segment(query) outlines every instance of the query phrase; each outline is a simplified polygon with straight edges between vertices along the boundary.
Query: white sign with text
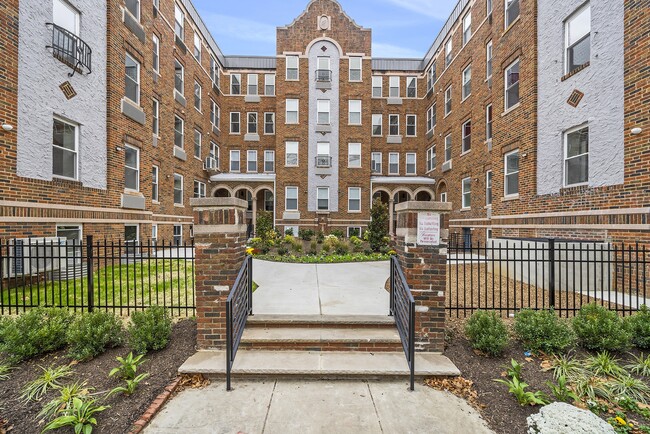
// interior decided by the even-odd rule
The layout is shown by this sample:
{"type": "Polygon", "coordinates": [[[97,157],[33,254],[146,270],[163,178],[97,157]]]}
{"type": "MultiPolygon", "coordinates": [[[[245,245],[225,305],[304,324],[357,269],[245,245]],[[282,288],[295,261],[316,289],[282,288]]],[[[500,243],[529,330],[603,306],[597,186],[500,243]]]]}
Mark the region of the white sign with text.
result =
{"type": "Polygon", "coordinates": [[[432,246],[436,246],[440,244],[440,214],[433,212],[419,212],[418,215],[417,240],[417,245],[432,246]]]}

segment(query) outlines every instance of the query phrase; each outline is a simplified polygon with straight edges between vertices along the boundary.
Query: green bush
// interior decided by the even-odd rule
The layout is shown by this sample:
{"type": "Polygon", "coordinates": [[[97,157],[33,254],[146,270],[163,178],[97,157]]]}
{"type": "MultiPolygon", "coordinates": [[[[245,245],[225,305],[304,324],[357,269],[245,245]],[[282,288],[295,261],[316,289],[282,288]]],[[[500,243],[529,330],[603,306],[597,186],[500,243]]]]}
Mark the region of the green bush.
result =
{"type": "Polygon", "coordinates": [[[68,329],[66,338],[67,342],[70,347],[68,355],[74,359],[82,361],[90,359],[98,355],[103,353],[106,349],[115,347],[119,345],[123,342],[123,331],[120,319],[110,312],[96,311],[95,312],[82,314],[77,317],[68,329]]]}
{"type": "Polygon", "coordinates": [[[318,231],[316,235],[316,239],[318,244],[322,244],[325,238],[325,234],[321,231],[318,231]]]}
{"type": "Polygon", "coordinates": [[[630,334],[622,318],[619,317],[616,312],[611,311],[604,307],[594,303],[592,304],[584,305],[573,320],[573,328],[577,336],[579,344],[585,348],[592,350],[603,351],[601,350],[618,351],[629,347],[631,338],[630,334]]]}
{"type": "Polygon", "coordinates": [[[477,310],[469,319],[465,327],[465,332],[473,348],[478,350],[490,356],[497,356],[501,354],[508,344],[508,331],[506,325],[496,312],[492,312],[477,310]]]}
{"type": "Polygon", "coordinates": [[[289,254],[288,253],[288,248],[284,246],[280,246],[279,248],[278,246],[277,253],[282,256],[289,254]]]}
{"type": "Polygon", "coordinates": [[[311,240],[310,245],[309,255],[317,255],[318,253],[318,245],[317,240],[311,240]]]}
{"type": "Polygon", "coordinates": [[[335,253],[339,255],[344,255],[348,253],[350,249],[348,244],[344,242],[340,242],[336,245],[335,249],[335,253]]]}
{"type": "Polygon", "coordinates": [[[61,308],[41,308],[33,308],[14,319],[3,321],[3,325],[0,329],[0,350],[8,355],[9,360],[14,363],[29,359],[35,356],[57,350],[65,346],[66,342],[66,332],[73,318],[71,313],[67,309],[61,308]]]}
{"type": "Polygon", "coordinates": [[[549,354],[559,353],[563,352],[572,345],[575,340],[575,336],[568,324],[557,317],[553,310],[542,310],[536,311],[528,309],[524,309],[515,316],[514,329],[517,336],[522,342],[526,349],[535,352],[543,352],[549,354]]]}
{"type": "Polygon", "coordinates": [[[335,229],[331,231],[330,234],[335,236],[339,239],[344,238],[345,236],[345,234],[343,230],[339,229],[335,229]]]}
{"type": "Polygon", "coordinates": [[[151,350],[160,350],[166,347],[170,339],[172,328],[172,320],[168,310],[161,306],[153,306],[143,311],[136,311],[131,316],[132,323],[128,329],[130,347],[138,353],[143,354],[151,350]]]}
{"type": "Polygon", "coordinates": [[[386,239],[389,235],[388,231],[389,227],[388,222],[389,217],[387,205],[381,202],[380,198],[376,198],[372,205],[371,212],[371,222],[370,222],[367,230],[364,235],[369,243],[371,248],[374,252],[378,252],[387,246],[386,239]]]}
{"type": "Polygon", "coordinates": [[[300,238],[305,241],[311,241],[315,234],[315,232],[311,229],[299,229],[298,234],[299,238],[300,238]]]}
{"type": "Polygon", "coordinates": [[[273,214],[268,211],[258,211],[256,221],[256,231],[258,235],[261,239],[265,241],[273,230],[273,214]]]}
{"type": "Polygon", "coordinates": [[[650,310],[646,305],[642,305],[638,312],[626,319],[626,325],[632,337],[632,343],[637,347],[643,349],[650,349],[650,310]]]}

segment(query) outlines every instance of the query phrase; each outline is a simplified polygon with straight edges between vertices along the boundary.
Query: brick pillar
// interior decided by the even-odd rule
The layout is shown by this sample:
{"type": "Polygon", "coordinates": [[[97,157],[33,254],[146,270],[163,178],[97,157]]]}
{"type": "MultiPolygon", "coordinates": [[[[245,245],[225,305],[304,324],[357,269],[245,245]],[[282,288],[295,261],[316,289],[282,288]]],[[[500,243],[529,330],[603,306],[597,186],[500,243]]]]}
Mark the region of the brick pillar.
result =
{"type": "Polygon", "coordinates": [[[432,202],[419,202],[411,201],[396,205],[397,219],[397,230],[395,240],[395,249],[398,259],[414,297],[416,304],[415,350],[425,352],[442,352],[444,348],[445,310],[445,300],[447,265],[448,221],[452,203],[432,202]],[[436,232],[424,224],[440,218],[438,242],[430,236],[436,232]],[[417,236],[419,229],[421,237],[417,236]]]}
{"type": "Polygon", "coordinates": [[[246,255],[246,219],[247,201],[235,198],[204,198],[200,199],[191,199],[194,219],[196,311],[197,325],[197,345],[199,349],[224,349],[226,342],[226,301],[231,288],[235,281],[246,255]]]}

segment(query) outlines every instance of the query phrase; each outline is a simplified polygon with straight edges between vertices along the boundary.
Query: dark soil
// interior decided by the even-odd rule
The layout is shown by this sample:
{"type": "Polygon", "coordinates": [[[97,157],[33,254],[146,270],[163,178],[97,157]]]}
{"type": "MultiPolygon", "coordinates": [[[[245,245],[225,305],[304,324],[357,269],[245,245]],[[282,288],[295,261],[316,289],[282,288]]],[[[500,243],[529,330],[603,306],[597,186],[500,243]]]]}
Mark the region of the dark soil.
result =
{"type": "MultiPolygon", "coordinates": [[[[170,342],[164,350],[149,353],[144,357],[148,360],[141,366],[139,373],[146,372],[151,375],[139,385],[135,393],[129,396],[115,394],[100,404],[112,407],[97,415],[98,424],[93,433],[117,434],[128,432],[134,422],[144,413],[154,400],[177,375],[177,371],[181,364],[195,352],[196,332],[196,323],[192,320],[184,320],[174,325],[170,342]]],[[[37,366],[63,365],[71,362],[64,350],[39,358],[21,363],[8,380],[0,383],[0,433],[3,419],[7,420],[5,429],[11,434],[23,434],[39,433],[45,425],[44,421],[35,420],[43,405],[56,396],[56,392],[49,392],[40,401],[25,403],[19,399],[23,386],[39,375],[40,370],[37,366]]],[[[119,379],[107,377],[110,370],[117,366],[116,357],[127,355],[130,350],[124,346],[110,350],[90,361],[73,365],[74,376],[63,382],[66,384],[84,380],[98,392],[108,391],[121,384],[119,379]]],[[[53,432],[70,432],[68,428],[53,432]]]]}

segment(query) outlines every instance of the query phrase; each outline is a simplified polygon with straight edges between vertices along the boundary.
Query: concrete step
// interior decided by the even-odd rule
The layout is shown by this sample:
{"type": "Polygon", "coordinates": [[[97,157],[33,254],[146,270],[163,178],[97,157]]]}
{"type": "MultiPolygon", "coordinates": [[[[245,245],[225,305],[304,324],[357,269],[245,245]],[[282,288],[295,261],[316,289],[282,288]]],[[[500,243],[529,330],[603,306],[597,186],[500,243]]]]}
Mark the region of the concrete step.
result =
{"type": "MultiPolygon", "coordinates": [[[[233,377],[277,378],[292,377],[318,379],[375,379],[405,377],[409,375],[409,369],[403,352],[385,352],[379,353],[359,352],[297,351],[257,351],[240,349],[237,354],[233,368],[233,377]]],[[[226,372],[226,351],[199,351],[188,359],[179,369],[180,374],[202,374],[209,377],[222,378],[226,372]]],[[[461,371],[446,357],[437,353],[416,353],[415,364],[415,375],[419,378],[442,376],[459,376],[461,371]]]]}
{"type": "Polygon", "coordinates": [[[260,327],[266,328],[279,327],[313,327],[322,328],[329,327],[340,328],[344,327],[367,328],[393,328],[395,323],[394,317],[379,315],[292,315],[270,314],[258,314],[249,317],[247,321],[247,328],[260,327]]]}

